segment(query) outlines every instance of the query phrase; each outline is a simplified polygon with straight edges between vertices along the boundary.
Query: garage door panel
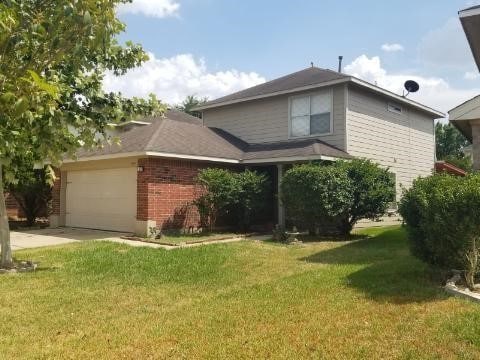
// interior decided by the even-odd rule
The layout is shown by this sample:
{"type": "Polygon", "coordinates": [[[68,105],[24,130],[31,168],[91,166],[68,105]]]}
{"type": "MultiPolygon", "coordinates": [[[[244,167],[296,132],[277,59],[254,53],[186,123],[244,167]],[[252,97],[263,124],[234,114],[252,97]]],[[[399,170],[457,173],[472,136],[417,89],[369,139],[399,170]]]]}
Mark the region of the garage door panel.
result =
{"type": "Polygon", "coordinates": [[[136,216],[136,168],[124,168],[81,171],[72,171],[67,173],[66,210],[66,226],[93,228],[98,229],[134,232],[136,216]]]}

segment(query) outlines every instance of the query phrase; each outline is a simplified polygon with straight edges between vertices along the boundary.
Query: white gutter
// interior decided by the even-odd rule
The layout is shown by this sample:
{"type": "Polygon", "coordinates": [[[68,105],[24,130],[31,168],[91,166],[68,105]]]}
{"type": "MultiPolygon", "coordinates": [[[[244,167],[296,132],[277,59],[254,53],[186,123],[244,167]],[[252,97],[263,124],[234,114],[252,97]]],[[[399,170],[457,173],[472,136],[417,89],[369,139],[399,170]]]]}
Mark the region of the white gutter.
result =
{"type": "Polygon", "coordinates": [[[252,164],[273,163],[285,162],[304,161],[321,160],[330,161],[349,160],[341,158],[322,155],[309,155],[307,156],[282,157],[271,158],[257,159],[252,159],[242,160],[241,163],[248,164],[252,164]]]}
{"type": "Polygon", "coordinates": [[[216,103],[215,104],[200,106],[193,109],[196,111],[201,111],[213,108],[240,103],[248,101],[266,98],[281,95],[322,88],[338,84],[351,82],[368,89],[394,99],[399,102],[406,104],[440,118],[444,118],[445,114],[441,112],[419,103],[372,84],[368,82],[352,76],[349,76],[345,78],[313,85],[305,86],[282,91],[244,98],[216,103]]]}
{"type": "Polygon", "coordinates": [[[463,10],[459,11],[459,17],[461,18],[473,16],[480,15],[480,7],[478,7],[476,8],[463,10]]]}
{"type": "Polygon", "coordinates": [[[352,77],[351,80],[354,83],[363,87],[365,87],[373,91],[387,96],[393,98],[398,101],[405,103],[411,106],[422,110],[436,116],[440,118],[444,118],[445,114],[441,112],[424,105],[417,102],[384,89],[365,81],[354,77],[352,77]]]}
{"type": "Polygon", "coordinates": [[[67,164],[81,162],[94,161],[116,159],[120,158],[141,157],[149,156],[166,158],[190,160],[204,161],[225,163],[238,164],[263,164],[268,163],[291,162],[300,161],[323,160],[328,161],[349,160],[330,156],[320,155],[297,156],[256,159],[249,159],[243,160],[224,158],[190,155],[170,153],[162,152],[145,151],[139,152],[122,153],[102,155],[86,157],[82,157],[78,159],[65,159],[62,163],[67,164]]]}
{"type": "Polygon", "coordinates": [[[226,163],[240,163],[240,160],[234,159],[223,158],[203,156],[190,155],[160,152],[143,151],[141,152],[137,152],[121,153],[101,155],[86,157],[82,157],[78,159],[66,159],[62,162],[66,164],[71,163],[91,161],[106,160],[121,158],[149,156],[169,158],[194,160],[203,161],[219,162],[226,163]]]}

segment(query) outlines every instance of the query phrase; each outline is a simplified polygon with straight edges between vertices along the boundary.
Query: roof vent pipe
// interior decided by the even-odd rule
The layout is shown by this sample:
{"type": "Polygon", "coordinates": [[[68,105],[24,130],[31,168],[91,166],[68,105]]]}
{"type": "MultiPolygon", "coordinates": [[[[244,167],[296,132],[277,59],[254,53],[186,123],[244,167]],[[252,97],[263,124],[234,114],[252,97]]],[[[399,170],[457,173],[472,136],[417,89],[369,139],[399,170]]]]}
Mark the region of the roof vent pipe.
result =
{"type": "Polygon", "coordinates": [[[339,56],[338,59],[339,63],[338,61],[338,72],[341,73],[342,71],[342,64],[343,56],[339,56]]]}

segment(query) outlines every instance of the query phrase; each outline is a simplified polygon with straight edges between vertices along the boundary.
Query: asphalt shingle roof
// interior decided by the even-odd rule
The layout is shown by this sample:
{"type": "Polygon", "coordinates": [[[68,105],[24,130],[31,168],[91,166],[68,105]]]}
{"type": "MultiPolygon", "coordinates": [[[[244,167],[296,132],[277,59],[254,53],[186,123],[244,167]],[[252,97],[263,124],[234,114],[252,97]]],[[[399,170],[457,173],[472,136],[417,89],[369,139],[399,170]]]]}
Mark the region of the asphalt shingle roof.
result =
{"type": "Polygon", "coordinates": [[[97,156],[127,153],[154,152],[176,155],[184,155],[208,157],[236,160],[258,160],[263,159],[321,155],[342,158],[352,158],[348,153],[314,138],[310,139],[293,140],[270,143],[254,144],[249,144],[221,129],[208,127],[164,118],[152,118],[149,125],[140,126],[119,135],[120,144],[105,145],[101,148],[88,151],[80,150],[77,154],[77,158],[85,158],[97,156]]]}
{"type": "Polygon", "coordinates": [[[312,67],[281,77],[235,93],[210,101],[200,106],[201,107],[248,98],[280,92],[302,87],[319,84],[332,81],[344,79],[349,79],[350,77],[341,73],[326,69],[322,69],[317,67],[312,67]]]}

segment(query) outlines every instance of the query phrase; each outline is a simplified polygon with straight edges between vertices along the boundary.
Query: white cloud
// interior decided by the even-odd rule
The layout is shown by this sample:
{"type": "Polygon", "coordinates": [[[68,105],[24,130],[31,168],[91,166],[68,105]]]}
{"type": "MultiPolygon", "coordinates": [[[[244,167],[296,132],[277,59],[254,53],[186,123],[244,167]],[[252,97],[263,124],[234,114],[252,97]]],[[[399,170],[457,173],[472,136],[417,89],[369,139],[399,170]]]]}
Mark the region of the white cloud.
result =
{"type": "Polygon", "coordinates": [[[461,89],[452,87],[446,80],[438,77],[424,77],[416,75],[399,73],[394,74],[388,73],[386,69],[382,68],[380,58],[376,56],[370,58],[365,55],[361,55],[351,63],[345,67],[345,72],[398,94],[402,94],[405,81],[411,79],[419,83],[421,89],[416,93],[410,94],[408,98],[415,100],[433,108],[446,112],[466,100],[480,94],[480,89],[461,89]]]}
{"type": "Polygon", "coordinates": [[[196,59],[190,54],[183,54],[168,58],[157,59],[154,55],[150,53],[150,59],[140,67],[130,71],[125,75],[118,77],[110,73],[106,74],[103,85],[105,90],[119,92],[129,97],[133,96],[144,97],[151,93],[156,94],[158,98],[167,103],[174,104],[181,102],[190,94],[213,99],[265,82],[265,78],[254,72],[243,72],[233,69],[225,71],[209,72],[204,59],[196,59]]]}
{"type": "Polygon", "coordinates": [[[381,46],[381,49],[386,52],[394,52],[403,51],[404,49],[404,48],[401,44],[395,43],[389,44],[391,43],[386,43],[381,46]]]}
{"type": "Polygon", "coordinates": [[[419,59],[426,64],[432,66],[447,67],[459,69],[471,68],[473,62],[473,58],[462,27],[458,18],[449,18],[442,26],[427,33],[421,40],[418,47],[418,51],[419,59]]]}
{"type": "Polygon", "coordinates": [[[173,0],[133,0],[133,2],[131,3],[122,4],[118,5],[117,10],[119,14],[124,14],[128,13],[133,14],[142,14],[146,16],[153,17],[162,18],[170,16],[174,16],[178,15],[178,11],[180,7],[180,5],[177,1],[173,0]]]}
{"type": "Polygon", "coordinates": [[[469,80],[475,80],[479,78],[480,78],[480,74],[478,72],[472,71],[466,71],[464,75],[464,79],[469,80]]]}

